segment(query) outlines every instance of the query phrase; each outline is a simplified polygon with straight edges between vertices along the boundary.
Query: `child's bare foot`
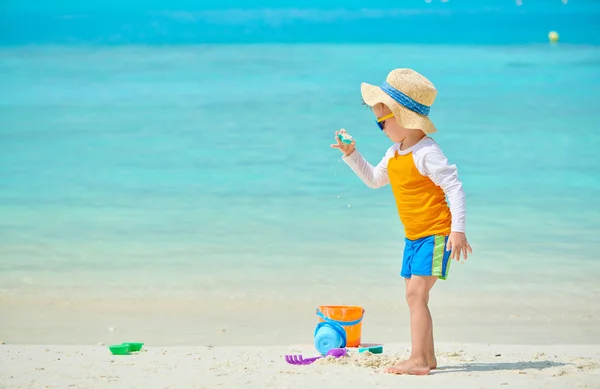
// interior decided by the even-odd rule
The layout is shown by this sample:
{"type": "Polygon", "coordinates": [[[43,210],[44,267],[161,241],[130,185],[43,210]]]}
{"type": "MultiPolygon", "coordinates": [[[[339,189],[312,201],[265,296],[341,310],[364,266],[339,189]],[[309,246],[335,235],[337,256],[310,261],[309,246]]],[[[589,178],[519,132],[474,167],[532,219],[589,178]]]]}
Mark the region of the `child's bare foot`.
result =
{"type": "Polygon", "coordinates": [[[401,374],[414,375],[428,375],[431,369],[429,363],[423,363],[412,359],[408,359],[393,366],[385,370],[386,373],[403,375],[401,374]]]}
{"type": "Polygon", "coordinates": [[[431,370],[433,370],[437,368],[437,360],[435,356],[431,359],[430,360],[429,365],[431,370]]]}

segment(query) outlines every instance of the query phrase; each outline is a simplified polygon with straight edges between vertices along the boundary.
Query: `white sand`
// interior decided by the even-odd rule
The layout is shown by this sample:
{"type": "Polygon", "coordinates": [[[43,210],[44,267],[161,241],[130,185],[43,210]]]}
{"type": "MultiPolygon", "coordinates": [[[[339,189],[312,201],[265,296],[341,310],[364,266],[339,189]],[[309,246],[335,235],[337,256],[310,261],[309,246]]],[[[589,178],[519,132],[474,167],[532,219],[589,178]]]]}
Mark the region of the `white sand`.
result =
{"type": "Polygon", "coordinates": [[[148,345],[143,353],[126,356],[112,356],[105,346],[29,346],[7,345],[0,346],[0,388],[145,388],[325,388],[521,388],[600,388],[600,346],[562,345],[528,346],[441,343],[438,348],[439,369],[426,377],[394,376],[382,373],[382,367],[406,356],[409,348],[405,345],[386,345],[383,355],[358,355],[354,353],[336,363],[317,363],[307,366],[293,366],[285,363],[284,354],[301,352],[305,357],[316,356],[312,346],[228,347],[183,347],[161,348],[148,345]]]}

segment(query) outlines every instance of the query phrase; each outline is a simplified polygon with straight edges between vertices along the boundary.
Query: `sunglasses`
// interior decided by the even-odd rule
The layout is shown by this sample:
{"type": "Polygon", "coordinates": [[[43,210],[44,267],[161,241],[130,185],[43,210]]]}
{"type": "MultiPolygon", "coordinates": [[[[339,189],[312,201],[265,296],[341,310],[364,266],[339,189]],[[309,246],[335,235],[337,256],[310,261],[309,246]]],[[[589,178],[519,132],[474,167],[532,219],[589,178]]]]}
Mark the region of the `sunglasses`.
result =
{"type": "Polygon", "coordinates": [[[389,114],[379,118],[377,118],[377,124],[381,131],[382,130],[383,132],[385,123],[386,120],[391,118],[394,117],[394,114],[392,113],[389,114]]]}

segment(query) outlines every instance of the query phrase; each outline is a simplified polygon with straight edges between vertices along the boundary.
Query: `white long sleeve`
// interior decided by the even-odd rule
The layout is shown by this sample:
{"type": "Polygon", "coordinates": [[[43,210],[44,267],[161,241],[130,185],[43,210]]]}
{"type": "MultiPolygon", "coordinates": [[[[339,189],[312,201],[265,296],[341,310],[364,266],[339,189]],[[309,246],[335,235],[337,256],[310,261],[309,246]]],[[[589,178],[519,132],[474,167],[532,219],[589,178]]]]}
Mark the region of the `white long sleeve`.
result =
{"type": "Polygon", "coordinates": [[[462,183],[459,178],[457,169],[455,165],[450,165],[446,157],[436,143],[432,140],[428,139],[413,150],[413,154],[416,166],[422,175],[428,176],[432,181],[443,190],[447,198],[452,217],[452,221],[451,232],[465,232],[466,228],[466,218],[465,195],[463,189],[462,183]]]}
{"type": "Polygon", "coordinates": [[[394,154],[395,146],[392,146],[386,153],[377,166],[373,166],[356,150],[348,157],[344,156],[342,159],[357,175],[368,187],[375,189],[380,188],[390,183],[387,168],[388,161],[394,154]]]}

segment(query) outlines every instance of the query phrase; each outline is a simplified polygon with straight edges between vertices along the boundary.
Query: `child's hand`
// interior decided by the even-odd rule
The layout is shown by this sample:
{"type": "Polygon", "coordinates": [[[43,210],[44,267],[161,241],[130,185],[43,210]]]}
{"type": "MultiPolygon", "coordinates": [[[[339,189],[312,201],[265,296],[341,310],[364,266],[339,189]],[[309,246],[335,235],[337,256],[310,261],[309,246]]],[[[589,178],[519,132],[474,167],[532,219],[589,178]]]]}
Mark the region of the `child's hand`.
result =
{"type": "Polygon", "coordinates": [[[345,134],[346,133],[345,129],[340,129],[342,130],[336,131],[335,136],[336,144],[332,144],[331,147],[340,149],[340,150],[346,157],[351,155],[354,152],[355,148],[355,140],[354,140],[349,144],[342,142],[339,138],[338,136],[341,132],[341,134],[345,134]]]}
{"type": "Polygon", "coordinates": [[[452,232],[449,237],[446,250],[451,251],[451,258],[459,261],[462,253],[466,261],[467,259],[467,252],[472,254],[472,249],[467,240],[465,233],[459,232],[452,232]]]}

